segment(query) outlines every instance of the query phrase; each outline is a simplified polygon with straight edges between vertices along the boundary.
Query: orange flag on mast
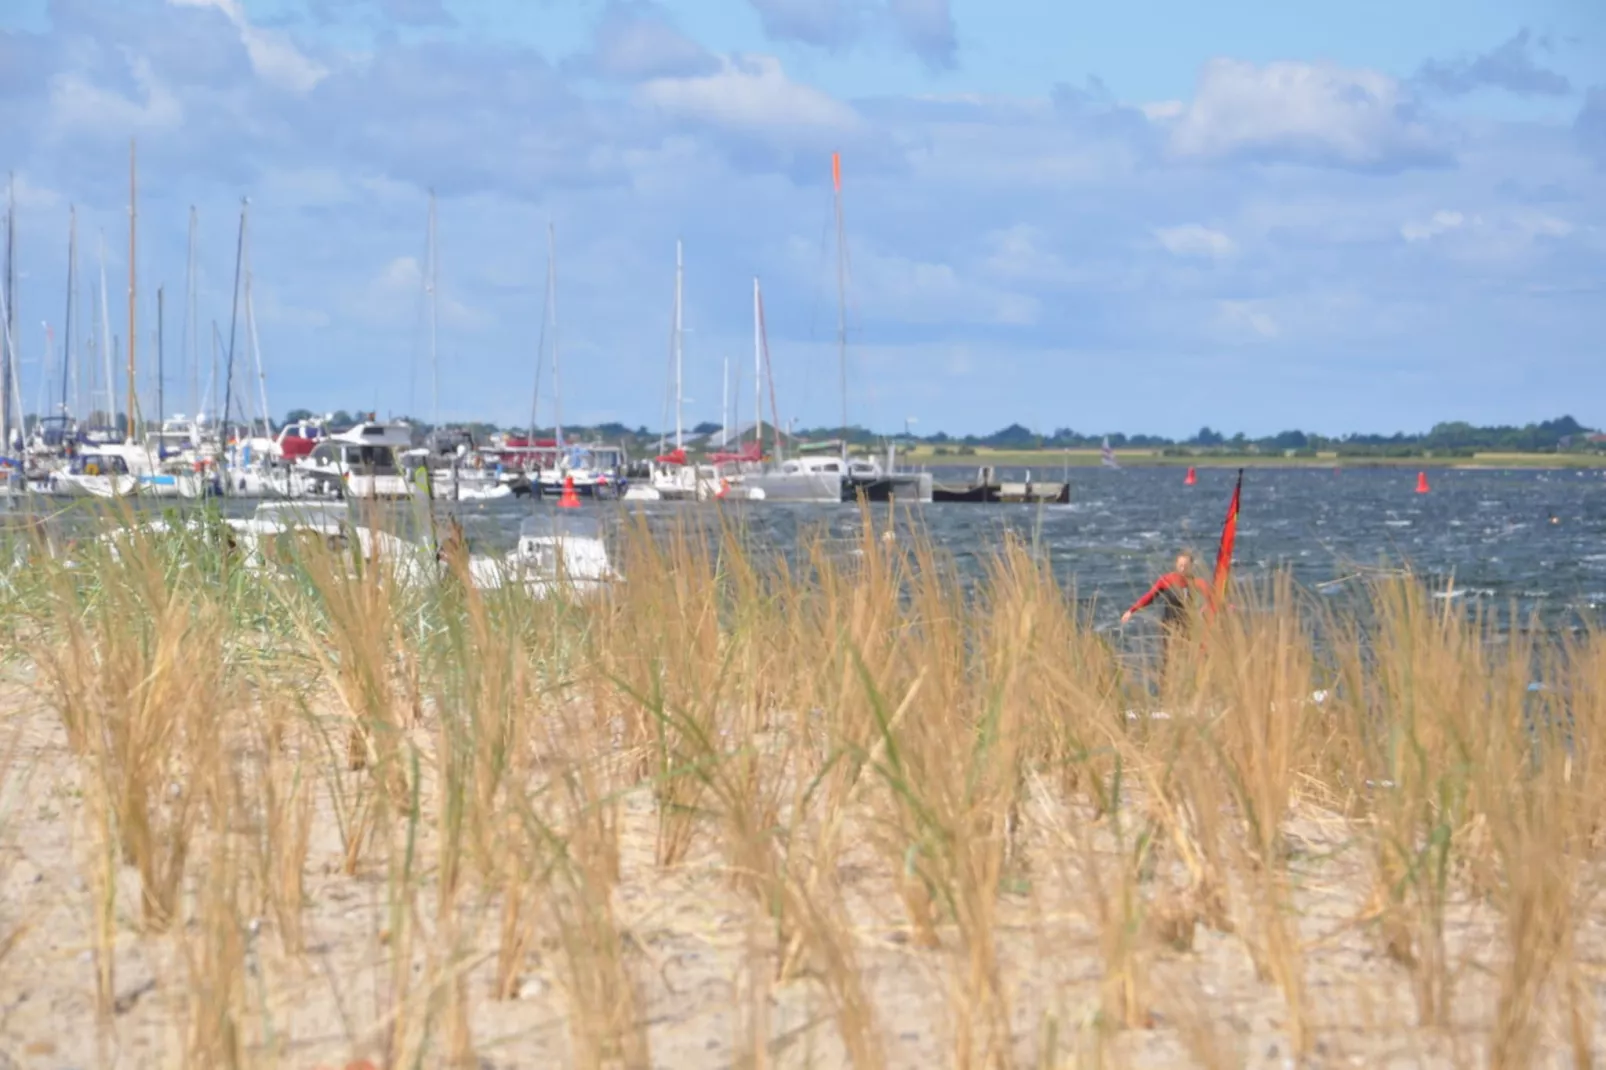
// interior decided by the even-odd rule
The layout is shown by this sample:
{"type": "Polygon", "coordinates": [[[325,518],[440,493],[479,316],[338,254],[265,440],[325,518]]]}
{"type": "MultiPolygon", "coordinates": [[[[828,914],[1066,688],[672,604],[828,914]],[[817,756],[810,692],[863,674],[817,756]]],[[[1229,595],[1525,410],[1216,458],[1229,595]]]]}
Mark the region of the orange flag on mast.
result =
{"type": "Polygon", "coordinates": [[[840,156],[839,152],[832,152],[832,169],[833,187],[836,192],[841,192],[841,173],[840,156]]]}
{"type": "Polygon", "coordinates": [[[1214,591],[1218,604],[1223,601],[1229,579],[1240,508],[1243,470],[1240,469],[1221,534],[1213,580],[1214,591]]]}

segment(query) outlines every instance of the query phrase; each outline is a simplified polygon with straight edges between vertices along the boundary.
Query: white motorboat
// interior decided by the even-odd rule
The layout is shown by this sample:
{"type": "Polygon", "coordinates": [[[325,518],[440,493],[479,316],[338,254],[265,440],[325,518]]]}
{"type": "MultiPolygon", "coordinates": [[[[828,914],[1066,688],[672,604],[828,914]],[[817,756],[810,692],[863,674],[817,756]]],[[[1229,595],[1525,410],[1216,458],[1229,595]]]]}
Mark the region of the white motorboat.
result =
{"type": "Polygon", "coordinates": [[[407,498],[414,496],[414,483],[399,465],[399,454],[412,447],[412,429],[409,424],[366,421],[348,430],[327,436],[296,467],[296,471],[323,492],[356,499],[407,498]]]}
{"type": "Polygon", "coordinates": [[[115,498],[137,495],[164,498],[198,498],[207,493],[211,482],[205,474],[182,462],[155,464],[150,452],[145,446],[131,443],[82,447],[65,469],[52,473],[50,481],[51,493],[69,497],[115,498]]]}

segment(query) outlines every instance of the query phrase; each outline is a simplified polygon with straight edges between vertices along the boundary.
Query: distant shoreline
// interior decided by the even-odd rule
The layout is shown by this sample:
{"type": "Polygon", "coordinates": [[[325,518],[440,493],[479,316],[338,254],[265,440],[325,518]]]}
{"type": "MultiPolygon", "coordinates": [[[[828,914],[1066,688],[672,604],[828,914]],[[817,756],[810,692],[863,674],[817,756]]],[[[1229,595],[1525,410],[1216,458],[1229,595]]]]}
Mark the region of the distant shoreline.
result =
{"type": "MultiPolygon", "coordinates": [[[[1262,455],[1234,456],[1215,454],[1195,456],[1168,456],[1157,450],[1115,450],[1116,461],[1123,467],[1274,468],[1350,469],[1373,468],[1464,469],[1500,470],[1516,468],[1541,470],[1606,469],[1606,455],[1486,452],[1467,457],[1365,457],[1320,453],[1313,457],[1262,455]]],[[[1037,468],[1049,477],[1054,469],[1099,467],[1102,452],[1095,449],[1051,450],[1010,450],[976,447],[974,453],[936,455],[933,447],[925,446],[897,451],[899,465],[964,469],[984,466],[1037,468]]]]}

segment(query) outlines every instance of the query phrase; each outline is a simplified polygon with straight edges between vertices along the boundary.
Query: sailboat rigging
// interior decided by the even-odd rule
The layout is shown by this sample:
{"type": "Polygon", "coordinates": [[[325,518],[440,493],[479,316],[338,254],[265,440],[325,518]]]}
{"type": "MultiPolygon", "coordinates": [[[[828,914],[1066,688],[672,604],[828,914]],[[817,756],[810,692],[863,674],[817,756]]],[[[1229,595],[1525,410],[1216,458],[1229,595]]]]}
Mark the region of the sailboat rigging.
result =
{"type": "Polygon", "coordinates": [[[132,444],[137,438],[138,409],[136,383],[136,347],[137,340],[136,317],[137,295],[137,196],[136,173],[136,143],[131,138],[130,145],[129,257],[127,378],[128,382],[127,441],[132,444]]]}

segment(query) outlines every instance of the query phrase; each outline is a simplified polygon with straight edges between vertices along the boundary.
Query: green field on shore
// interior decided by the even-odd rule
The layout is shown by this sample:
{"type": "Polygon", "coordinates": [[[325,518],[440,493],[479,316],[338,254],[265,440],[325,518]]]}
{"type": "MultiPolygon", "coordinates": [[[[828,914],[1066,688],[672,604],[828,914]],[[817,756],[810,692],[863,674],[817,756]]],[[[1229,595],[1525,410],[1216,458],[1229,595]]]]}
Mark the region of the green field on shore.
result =
{"type": "MultiPolygon", "coordinates": [[[[1365,456],[1342,456],[1328,451],[1309,456],[1203,454],[1196,456],[1177,456],[1150,449],[1116,450],[1117,461],[1124,467],[1162,466],[1179,467],[1292,467],[1517,468],[1606,468],[1606,454],[1490,452],[1466,456],[1369,457],[1365,456]]],[[[978,467],[983,465],[1038,468],[1046,472],[1055,468],[1098,466],[1101,459],[1100,450],[1011,450],[976,447],[973,453],[936,453],[934,447],[924,446],[899,451],[900,462],[914,466],[978,467]]]]}

